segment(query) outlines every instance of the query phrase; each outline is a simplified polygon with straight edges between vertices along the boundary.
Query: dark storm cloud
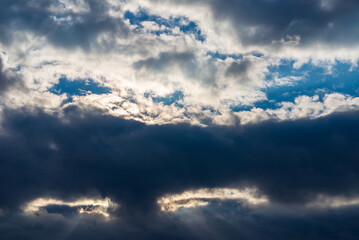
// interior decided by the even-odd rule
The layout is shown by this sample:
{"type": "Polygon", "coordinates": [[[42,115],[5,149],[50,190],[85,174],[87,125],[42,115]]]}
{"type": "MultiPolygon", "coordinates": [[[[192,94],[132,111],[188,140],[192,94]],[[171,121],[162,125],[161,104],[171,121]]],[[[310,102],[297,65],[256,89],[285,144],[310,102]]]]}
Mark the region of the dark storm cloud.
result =
{"type": "MultiPolygon", "coordinates": [[[[72,200],[82,196],[93,196],[96,191],[104,197],[109,197],[122,206],[114,213],[119,219],[107,225],[94,227],[98,234],[104,233],[105,238],[112,239],[124,234],[133,239],[155,239],[160,237],[168,239],[214,239],[207,227],[213,227],[219,236],[232,232],[237,235],[228,235],[229,239],[241,236],[245,239],[276,239],[280,236],[286,236],[290,239],[300,239],[306,231],[314,234],[317,228],[313,228],[308,221],[323,230],[307,239],[331,239],[329,232],[338,237],[342,232],[358,237],[357,229],[349,219],[356,218],[351,211],[338,210],[335,217],[328,213],[295,212],[287,214],[283,209],[271,214],[269,210],[252,214],[235,206],[230,207],[235,214],[226,213],[226,204],[222,210],[209,208],[203,220],[187,224],[183,220],[161,215],[155,200],[166,193],[174,193],[193,188],[240,186],[256,186],[274,202],[287,206],[300,206],[313,199],[320,193],[330,195],[354,195],[359,193],[359,152],[358,147],[359,113],[347,113],[315,120],[302,120],[277,123],[271,122],[241,127],[215,127],[203,128],[184,125],[151,126],[94,112],[84,112],[72,107],[65,111],[65,122],[58,117],[39,112],[17,111],[6,110],[3,114],[3,127],[6,133],[0,137],[0,209],[9,214],[18,212],[19,206],[38,197],[54,197],[66,200],[72,200]],[[200,237],[186,230],[191,226],[206,229],[200,237]],[[255,236],[248,237],[244,228],[235,226],[246,224],[250,227],[247,231],[255,236]],[[279,232],[275,227],[285,229],[279,232]],[[335,226],[337,231],[328,229],[335,226]],[[347,225],[338,223],[343,220],[347,225]],[[216,218],[221,213],[223,218],[216,218]]],[[[58,225],[41,217],[23,217],[17,215],[12,217],[1,217],[0,231],[7,233],[8,238],[22,234],[29,237],[32,232],[46,234],[42,238],[47,239],[55,232],[61,232],[62,224],[67,226],[69,219],[58,225]],[[25,229],[17,233],[11,226],[25,229]],[[41,229],[28,228],[36,223],[41,229]]],[[[86,230],[93,220],[84,220],[87,224],[78,226],[71,238],[88,236],[86,230]]],[[[96,239],[95,234],[88,239],[96,239]]]]}
{"type": "Polygon", "coordinates": [[[301,41],[303,45],[321,42],[345,45],[349,45],[358,43],[359,31],[356,24],[359,20],[359,2],[354,0],[340,0],[342,1],[319,0],[308,1],[298,0],[211,0],[210,4],[217,20],[230,20],[237,31],[238,35],[243,42],[248,45],[257,44],[271,44],[273,41],[288,40],[287,36],[293,37],[297,35],[301,37],[301,41]]]}
{"type": "Polygon", "coordinates": [[[107,34],[108,38],[101,42],[101,47],[107,49],[113,42],[116,36],[125,37],[129,34],[129,30],[121,18],[114,18],[107,15],[108,5],[105,1],[89,0],[85,1],[89,9],[89,12],[78,13],[68,10],[60,14],[50,10],[52,5],[59,6],[60,2],[53,0],[41,0],[37,1],[15,0],[4,0],[0,2],[0,41],[6,44],[11,44],[13,40],[17,40],[15,36],[16,31],[27,31],[44,36],[54,45],[66,48],[82,47],[87,50],[91,45],[96,44],[96,37],[103,33],[107,34]]]}
{"type": "Polygon", "coordinates": [[[4,69],[3,61],[0,57],[0,96],[9,90],[13,88],[15,88],[19,90],[23,90],[25,89],[25,85],[21,76],[17,74],[12,72],[8,69],[4,69]]]}

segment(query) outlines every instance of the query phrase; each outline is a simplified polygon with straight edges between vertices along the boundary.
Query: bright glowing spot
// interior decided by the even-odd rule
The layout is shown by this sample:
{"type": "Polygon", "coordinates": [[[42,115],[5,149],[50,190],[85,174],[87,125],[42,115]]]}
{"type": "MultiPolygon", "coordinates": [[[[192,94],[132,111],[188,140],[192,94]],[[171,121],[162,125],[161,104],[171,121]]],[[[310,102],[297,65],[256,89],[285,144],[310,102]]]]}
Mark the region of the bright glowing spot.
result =
{"type": "Polygon", "coordinates": [[[25,213],[35,213],[39,212],[48,206],[56,205],[61,206],[66,206],[76,208],[79,214],[87,213],[88,214],[101,214],[107,218],[110,216],[108,212],[109,209],[113,209],[117,208],[117,204],[112,202],[109,198],[101,199],[82,199],[71,202],[50,198],[38,198],[26,204],[23,208],[25,213]]]}
{"type": "Polygon", "coordinates": [[[268,199],[264,196],[259,196],[257,189],[253,188],[246,188],[241,190],[237,189],[221,188],[217,188],[211,189],[205,188],[196,190],[186,191],[180,194],[168,195],[163,197],[158,200],[158,204],[161,206],[161,210],[167,212],[173,212],[181,208],[194,208],[208,205],[210,200],[237,200],[242,201],[250,205],[256,205],[268,203],[268,199]]]}

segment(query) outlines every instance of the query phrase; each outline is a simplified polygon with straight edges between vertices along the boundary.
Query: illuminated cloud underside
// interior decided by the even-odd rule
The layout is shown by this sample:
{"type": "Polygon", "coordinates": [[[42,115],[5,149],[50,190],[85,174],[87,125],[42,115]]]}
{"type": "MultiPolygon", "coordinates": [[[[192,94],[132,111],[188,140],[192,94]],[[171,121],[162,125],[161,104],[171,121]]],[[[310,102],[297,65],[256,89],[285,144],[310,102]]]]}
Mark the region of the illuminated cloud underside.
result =
{"type": "Polygon", "coordinates": [[[23,211],[30,214],[37,213],[43,211],[45,207],[53,205],[62,206],[66,206],[70,207],[77,208],[78,214],[84,214],[82,213],[91,214],[98,214],[102,215],[107,218],[110,217],[108,210],[117,208],[117,204],[112,202],[109,198],[101,199],[86,199],[86,198],[70,202],[52,198],[38,198],[28,203],[23,207],[23,211]]]}
{"type": "Polygon", "coordinates": [[[163,197],[158,200],[158,204],[161,206],[161,210],[167,212],[174,212],[181,208],[194,208],[208,205],[210,200],[235,200],[242,201],[246,204],[251,205],[257,205],[264,204],[268,203],[268,199],[264,196],[258,195],[257,189],[253,188],[246,188],[242,190],[237,189],[225,188],[217,188],[211,189],[205,188],[202,189],[186,191],[180,194],[168,195],[163,197]]]}
{"type": "MultiPolygon", "coordinates": [[[[161,198],[156,202],[161,206],[161,211],[168,212],[175,212],[182,208],[195,208],[207,206],[209,205],[211,200],[218,200],[222,201],[229,200],[236,200],[242,202],[248,206],[254,206],[263,205],[270,206],[271,203],[267,196],[258,194],[258,190],[255,188],[236,189],[226,188],[216,188],[212,189],[206,188],[201,189],[186,191],[180,194],[167,195],[161,198]]],[[[359,197],[332,196],[320,195],[315,199],[308,202],[305,206],[305,208],[314,209],[330,209],[359,206],[359,197]]]]}

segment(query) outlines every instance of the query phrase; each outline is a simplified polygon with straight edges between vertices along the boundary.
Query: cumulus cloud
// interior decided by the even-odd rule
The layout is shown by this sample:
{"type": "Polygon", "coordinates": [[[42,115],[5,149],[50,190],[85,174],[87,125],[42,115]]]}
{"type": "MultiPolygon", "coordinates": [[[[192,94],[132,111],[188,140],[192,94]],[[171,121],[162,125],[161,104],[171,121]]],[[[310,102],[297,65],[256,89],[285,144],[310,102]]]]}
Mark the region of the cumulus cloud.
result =
{"type": "MultiPolygon", "coordinates": [[[[298,82],[306,80],[309,74],[304,70],[298,75],[292,75],[289,69],[283,76],[272,70],[276,66],[280,66],[283,59],[294,59],[293,69],[298,69],[306,63],[320,68],[333,66],[338,60],[350,63],[355,72],[356,58],[356,42],[345,31],[356,32],[350,29],[354,24],[346,24],[344,29],[341,21],[345,17],[355,22],[355,3],[351,1],[313,1],[309,3],[298,1],[287,3],[280,1],[159,1],[56,1],[44,0],[40,2],[19,0],[2,2],[2,33],[0,48],[6,53],[8,69],[16,69],[22,75],[23,83],[31,90],[26,94],[8,96],[3,100],[6,106],[16,108],[33,106],[53,111],[63,107],[67,96],[54,95],[48,91],[63,77],[73,80],[91,79],[95,82],[112,89],[112,94],[74,97],[71,104],[105,109],[112,114],[151,123],[191,122],[195,124],[226,123],[227,113],[237,106],[251,107],[252,111],[238,113],[253,120],[267,119],[267,114],[274,118],[275,109],[254,108],[258,102],[269,101],[267,93],[280,86],[291,86],[295,88],[298,82]],[[183,94],[183,98],[172,106],[163,105],[146,96],[163,98],[179,91],[183,94]],[[253,111],[266,113],[252,118],[253,111]],[[339,36],[348,41],[340,41],[339,36]]],[[[286,100],[277,103],[287,105],[286,100]]],[[[299,117],[293,113],[293,119],[299,117]]]]}
{"type": "MultiPolygon", "coordinates": [[[[330,94],[326,94],[321,101],[318,95],[312,97],[308,96],[298,96],[294,102],[282,102],[278,108],[274,109],[269,109],[263,110],[258,108],[254,108],[249,111],[243,111],[231,114],[232,116],[237,117],[242,124],[253,123],[270,119],[273,119],[281,121],[286,120],[307,118],[312,119],[326,116],[338,112],[355,111],[359,109],[359,98],[337,93],[330,94]]],[[[231,124],[230,118],[226,118],[226,114],[214,117],[218,124],[231,124]]]]}

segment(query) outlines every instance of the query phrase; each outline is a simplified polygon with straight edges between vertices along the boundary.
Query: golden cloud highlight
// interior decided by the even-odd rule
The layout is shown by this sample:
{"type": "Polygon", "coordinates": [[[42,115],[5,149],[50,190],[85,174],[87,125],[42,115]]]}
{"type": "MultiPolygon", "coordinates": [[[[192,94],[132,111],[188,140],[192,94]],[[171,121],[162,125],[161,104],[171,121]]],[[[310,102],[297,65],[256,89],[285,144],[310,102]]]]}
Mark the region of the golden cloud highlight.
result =
{"type": "Polygon", "coordinates": [[[180,194],[166,195],[157,200],[160,206],[162,211],[167,212],[174,212],[181,208],[194,208],[203,206],[207,206],[211,200],[236,200],[241,201],[249,205],[257,205],[269,203],[266,197],[259,194],[257,188],[246,188],[239,190],[240,189],[222,188],[214,188],[212,189],[206,188],[201,189],[186,191],[180,194]]]}
{"type": "Polygon", "coordinates": [[[57,199],[51,198],[38,198],[28,203],[22,208],[25,213],[36,213],[46,211],[45,208],[52,205],[65,206],[76,208],[79,214],[98,214],[102,215],[107,218],[111,216],[108,212],[109,209],[114,209],[119,206],[108,198],[102,199],[89,199],[85,198],[74,201],[65,201],[57,199]]]}

